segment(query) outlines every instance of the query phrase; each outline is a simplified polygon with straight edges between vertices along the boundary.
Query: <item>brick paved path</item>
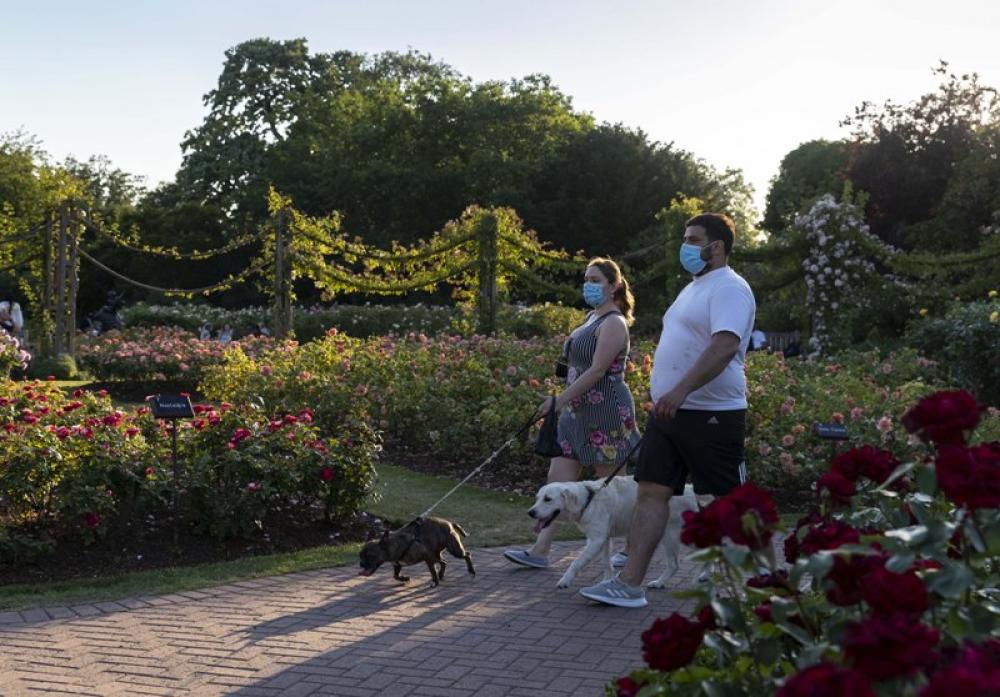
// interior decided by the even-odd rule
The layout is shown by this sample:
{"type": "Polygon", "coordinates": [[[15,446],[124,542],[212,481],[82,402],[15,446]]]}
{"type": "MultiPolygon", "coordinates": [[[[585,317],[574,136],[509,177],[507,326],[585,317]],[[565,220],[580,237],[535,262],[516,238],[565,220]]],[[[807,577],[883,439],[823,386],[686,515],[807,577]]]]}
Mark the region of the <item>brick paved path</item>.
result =
{"type": "MultiPolygon", "coordinates": [[[[357,576],[355,567],[327,569],[230,584],[201,591],[68,607],[53,607],[0,614],[0,695],[73,694],[101,695],[222,695],[294,697],[308,695],[425,695],[447,697],[516,695],[601,695],[603,683],[641,664],[639,633],[655,618],[681,606],[664,591],[650,591],[650,607],[638,611],[593,605],[572,591],[556,591],[555,582],[582,542],[556,544],[557,569],[541,571],[515,568],[501,558],[501,549],[473,550],[478,576],[469,578],[459,560],[450,560],[447,579],[437,590],[426,586],[427,572],[413,567],[409,586],[398,586],[385,567],[368,580],[357,576]]],[[[690,587],[696,571],[686,563],[675,577],[676,587],[690,587]]],[[[578,587],[600,573],[593,565],[578,576],[578,587]]]]}

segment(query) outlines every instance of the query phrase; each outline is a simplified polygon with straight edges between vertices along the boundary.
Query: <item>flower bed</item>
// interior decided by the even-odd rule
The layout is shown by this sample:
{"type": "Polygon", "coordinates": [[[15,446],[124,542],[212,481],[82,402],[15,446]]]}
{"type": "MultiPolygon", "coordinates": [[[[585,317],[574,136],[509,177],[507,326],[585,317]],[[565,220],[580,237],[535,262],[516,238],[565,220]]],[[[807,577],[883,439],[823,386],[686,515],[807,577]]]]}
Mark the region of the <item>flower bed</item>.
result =
{"type": "MultiPolygon", "coordinates": [[[[361,338],[415,332],[431,335],[450,333],[472,334],[475,330],[475,311],[471,306],[430,305],[419,303],[404,305],[365,305],[336,304],[327,306],[296,307],[293,313],[293,323],[296,338],[303,343],[323,336],[328,329],[335,328],[342,333],[361,338]]],[[[228,323],[239,337],[250,333],[258,322],[270,325],[271,309],[263,307],[253,307],[231,310],[200,304],[154,305],[139,303],[123,309],[123,315],[127,326],[174,326],[195,332],[206,322],[216,330],[228,323]]],[[[557,304],[545,303],[531,306],[504,305],[499,308],[497,320],[500,332],[520,337],[547,336],[568,332],[582,320],[582,310],[557,304]]]]}
{"type": "MultiPolygon", "coordinates": [[[[467,472],[525,420],[545,396],[560,388],[552,370],[562,343],[556,339],[430,337],[420,334],[359,340],[334,331],[320,341],[261,353],[255,358],[234,351],[223,364],[208,371],[202,387],[211,398],[236,403],[261,402],[290,410],[312,405],[320,425],[350,403],[362,405],[372,426],[384,433],[399,460],[417,457],[450,474],[467,472]]],[[[934,390],[938,382],[936,365],[909,351],[883,357],[870,353],[849,356],[836,363],[784,362],[779,354],[751,353],[746,361],[750,393],[747,439],[749,469],[753,480],[794,497],[808,489],[835,447],[812,436],[813,422],[843,421],[849,430],[848,446],[872,441],[898,449],[901,458],[924,451],[924,445],[908,437],[898,421],[910,401],[934,390]]],[[[547,465],[531,453],[530,437],[516,443],[494,467],[493,481],[512,489],[532,489],[545,480],[547,465]]],[[[649,408],[648,389],[654,344],[640,341],[634,348],[626,378],[639,407],[649,408]]],[[[1000,419],[994,409],[984,419],[984,433],[1000,434],[1000,419]]]]}
{"type": "Polygon", "coordinates": [[[268,337],[249,337],[224,345],[216,340],[200,340],[192,333],[178,328],[162,327],[140,327],[105,333],[99,336],[80,335],[78,343],[78,361],[80,366],[98,380],[139,382],[168,381],[196,386],[208,366],[222,364],[226,350],[238,347],[247,354],[255,355],[275,346],[276,342],[268,337]]]}
{"type": "Polygon", "coordinates": [[[749,483],[698,512],[685,512],[681,540],[700,549],[692,556],[714,570],[709,583],[682,593],[698,603],[690,619],[677,613],[657,620],[642,634],[643,657],[648,667],[617,680],[606,689],[611,696],[776,694],[780,697],[855,695],[969,696],[995,694],[1000,681],[1000,605],[996,603],[1000,544],[1000,441],[967,447],[965,439],[979,421],[981,408],[967,393],[953,392],[928,396],[902,417],[907,429],[934,449],[932,455],[900,465],[891,452],[872,446],[839,454],[817,484],[817,506],[791,530],[783,546],[786,565],[776,565],[767,552],[780,521],[770,494],[749,483]]]}
{"type": "MultiPolygon", "coordinates": [[[[173,490],[169,435],[162,421],[155,421],[145,408],[125,411],[114,406],[107,394],[78,390],[70,398],[49,382],[16,383],[0,381],[0,560],[24,558],[45,550],[57,539],[74,538],[87,543],[110,533],[139,535],[163,522],[173,490]]],[[[378,439],[355,410],[347,409],[339,415],[336,438],[321,437],[307,408],[291,413],[225,405],[196,405],[196,418],[179,422],[178,445],[182,466],[178,489],[182,528],[219,539],[261,534],[275,518],[343,519],[355,513],[372,486],[378,439]]]]}

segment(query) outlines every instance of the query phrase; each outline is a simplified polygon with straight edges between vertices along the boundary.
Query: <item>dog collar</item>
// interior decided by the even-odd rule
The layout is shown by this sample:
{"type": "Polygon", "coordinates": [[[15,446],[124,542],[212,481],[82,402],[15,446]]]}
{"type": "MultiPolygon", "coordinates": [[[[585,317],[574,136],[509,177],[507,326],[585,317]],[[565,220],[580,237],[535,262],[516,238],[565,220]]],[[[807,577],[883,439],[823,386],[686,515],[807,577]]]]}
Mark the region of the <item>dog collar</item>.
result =
{"type": "Polygon", "coordinates": [[[598,490],[593,489],[587,486],[588,496],[587,500],[581,510],[581,517],[593,500],[598,490]]]}

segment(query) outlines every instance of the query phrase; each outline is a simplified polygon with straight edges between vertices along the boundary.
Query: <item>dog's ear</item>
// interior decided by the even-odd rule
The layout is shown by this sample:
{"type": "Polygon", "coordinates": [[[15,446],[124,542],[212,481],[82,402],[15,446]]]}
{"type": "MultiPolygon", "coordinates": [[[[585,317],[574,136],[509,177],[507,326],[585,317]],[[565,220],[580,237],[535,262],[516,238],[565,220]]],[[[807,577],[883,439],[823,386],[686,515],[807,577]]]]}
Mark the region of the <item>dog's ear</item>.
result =
{"type": "Polygon", "coordinates": [[[379,545],[383,547],[387,544],[389,537],[389,531],[385,530],[379,540],[379,545]]]}
{"type": "Polygon", "coordinates": [[[582,511],[583,504],[579,499],[577,492],[576,487],[563,487],[561,491],[561,495],[563,503],[563,508],[568,511],[577,512],[582,511]]]}

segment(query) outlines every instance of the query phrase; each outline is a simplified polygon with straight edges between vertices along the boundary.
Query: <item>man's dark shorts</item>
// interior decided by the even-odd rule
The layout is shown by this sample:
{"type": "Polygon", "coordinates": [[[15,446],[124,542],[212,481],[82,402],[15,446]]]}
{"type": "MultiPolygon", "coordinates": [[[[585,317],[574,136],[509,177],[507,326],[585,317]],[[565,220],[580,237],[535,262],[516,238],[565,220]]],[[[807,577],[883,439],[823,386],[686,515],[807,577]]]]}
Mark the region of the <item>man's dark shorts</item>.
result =
{"type": "Polygon", "coordinates": [[[690,476],[696,494],[724,495],[747,480],[744,449],[746,410],[718,411],[702,411],[680,409],[673,419],[661,420],[650,414],[639,455],[635,475],[636,481],[648,481],[671,487],[679,495],[690,476]]]}

